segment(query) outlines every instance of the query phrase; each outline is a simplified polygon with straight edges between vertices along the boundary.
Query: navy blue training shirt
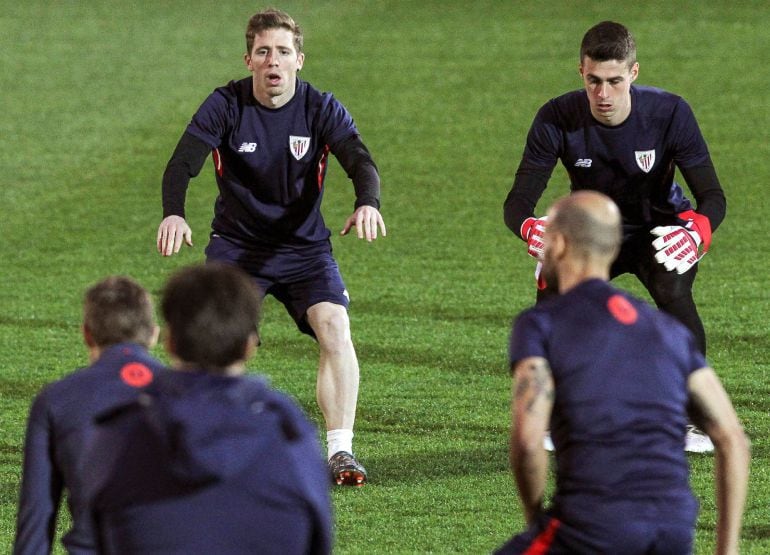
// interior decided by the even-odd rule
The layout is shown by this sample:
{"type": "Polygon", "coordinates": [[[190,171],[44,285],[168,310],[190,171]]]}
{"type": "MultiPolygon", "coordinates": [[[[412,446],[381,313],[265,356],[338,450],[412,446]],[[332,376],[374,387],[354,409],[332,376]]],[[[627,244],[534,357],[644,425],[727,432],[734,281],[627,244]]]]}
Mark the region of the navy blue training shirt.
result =
{"type": "Polygon", "coordinates": [[[137,402],[102,415],[87,464],[90,477],[88,496],[94,511],[100,538],[100,554],[186,553],[237,554],[271,553],[328,555],[333,547],[333,526],[329,474],[314,425],[291,398],[269,387],[265,381],[254,377],[228,377],[192,370],[163,373],[137,402]]]}
{"type": "Polygon", "coordinates": [[[128,342],[106,348],[93,364],[45,387],[36,397],[30,409],[24,448],[24,458],[14,551],[15,555],[47,553],[52,552],[58,511],[64,489],[68,489],[68,503],[73,521],[72,529],[61,539],[70,554],[92,553],[95,547],[90,515],[84,498],[83,485],[86,479],[82,470],[85,450],[95,430],[94,417],[103,411],[135,400],[140,390],[151,383],[162,368],[162,364],[151,357],[143,347],[128,342]]]}
{"type": "Polygon", "coordinates": [[[571,190],[596,190],[609,196],[619,207],[625,227],[652,227],[656,225],[675,225],[675,214],[694,208],[674,179],[677,166],[684,173],[689,187],[695,198],[698,212],[709,218],[713,231],[724,218],[725,201],[707,146],[691,108],[682,97],[654,87],[632,85],[630,89],[631,111],[627,119],[617,126],[607,126],[596,120],[591,113],[589,101],[584,90],[572,91],[551,100],[541,107],[532,123],[513,187],[505,204],[506,224],[518,234],[522,222],[531,215],[557,162],[561,161],[569,177],[571,190]]]}
{"type": "Polygon", "coordinates": [[[212,147],[219,190],[212,227],[213,231],[242,244],[259,244],[272,247],[302,248],[328,242],[330,234],[324,223],[320,210],[329,151],[334,152],[336,145],[359,133],[348,111],[329,93],[322,93],[298,78],[294,98],[278,109],[263,108],[253,97],[252,78],[248,77],[217,89],[205,100],[185,131],[212,147]]]}
{"type": "Polygon", "coordinates": [[[570,177],[572,190],[590,189],[602,192],[614,200],[621,210],[625,223],[639,224],[650,221],[650,210],[671,214],[690,207],[682,205],[682,191],[674,182],[675,166],[686,168],[710,162],[709,152],[690,107],[681,97],[653,87],[632,86],[630,90],[632,109],[628,118],[618,126],[605,126],[592,116],[585,90],[573,91],[552,100],[540,109],[530,130],[521,165],[552,169],[560,159],[570,177]]]}
{"type": "Polygon", "coordinates": [[[597,499],[648,500],[668,497],[692,498],[688,483],[688,466],[684,449],[688,397],[687,380],[692,372],[707,366],[689,331],[671,317],[597,279],[584,282],[560,296],[549,299],[522,313],[516,320],[510,342],[510,360],[512,365],[528,357],[543,357],[548,360],[555,384],[555,395],[551,421],[551,435],[556,448],[557,486],[553,504],[558,513],[597,514],[597,499]]]}

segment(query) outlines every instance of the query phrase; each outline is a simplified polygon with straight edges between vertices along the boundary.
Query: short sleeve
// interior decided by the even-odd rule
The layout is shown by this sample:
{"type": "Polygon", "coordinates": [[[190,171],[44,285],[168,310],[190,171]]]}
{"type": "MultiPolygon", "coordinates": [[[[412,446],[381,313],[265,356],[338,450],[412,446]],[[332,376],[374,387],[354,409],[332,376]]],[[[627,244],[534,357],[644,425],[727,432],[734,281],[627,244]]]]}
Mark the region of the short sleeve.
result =
{"type": "Polygon", "coordinates": [[[213,149],[219,147],[223,138],[226,134],[230,119],[229,114],[231,109],[229,100],[222,89],[217,89],[205,100],[199,108],[186,128],[186,132],[203,141],[213,149]]]}
{"type": "Polygon", "coordinates": [[[533,309],[521,313],[514,322],[509,344],[509,361],[511,366],[515,365],[518,361],[534,356],[547,358],[547,340],[545,315],[533,309]]]}
{"type": "Polygon", "coordinates": [[[352,117],[345,107],[331,94],[325,94],[323,97],[323,105],[320,115],[321,119],[320,124],[320,131],[321,137],[325,143],[329,145],[332,149],[339,143],[351,137],[360,134],[352,117]]]}
{"type": "Polygon", "coordinates": [[[685,168],[697,166],[709,161],[710,157],[707,146],[692,110],[685,100],[680,98],[675,107],[671,124],[671,130],[675,151],[674,155],[676,164],[680,167],[685,168]]]}
{"type": "Polygon", "coordinates": [[[562,135],[554,107],[549,103],[540,108],[529,130],[520,168],[529,168],[552,169],[557,163],[562,147],[562,135]]]}

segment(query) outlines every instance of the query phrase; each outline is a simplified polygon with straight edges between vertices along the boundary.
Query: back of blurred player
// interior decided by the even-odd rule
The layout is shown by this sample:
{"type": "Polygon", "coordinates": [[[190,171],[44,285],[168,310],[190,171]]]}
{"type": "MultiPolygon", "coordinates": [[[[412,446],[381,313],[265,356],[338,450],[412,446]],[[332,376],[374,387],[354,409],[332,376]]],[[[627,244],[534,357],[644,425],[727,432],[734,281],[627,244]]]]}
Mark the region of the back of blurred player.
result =
{"type": "Polygon", "coordinates": [[[747,486],[749,454],[747,441],[730,401],[713,370],[707,364],[690,332],[676,320],[608,284],[609,268],[620,244],[620,212],[608,197],[596,192],[580,191],[558,201],[548,213],[543,269],[546,278],[561,294],[537,304],[517,317],[510,342],[510,360],[514,378],[510,456],[528,528],[500,549],[500,553],[622,553],[626,555],[691,552],[698,505],[688,484],[688,463],[683,449],[688,415],[712,438],[716,448],[716,502],[719,514],[717,533],[718,553],[736,553],[747,486]],[[548,458],[541,442],[549,424],[555,446],[556,488],[550,508],[543,510],[548,458]]]}
{"type": "Polygon", "coordinates": [[[244,376],[245,362],[256,349],[259,294],[247,275],[235,267],[215,263],[183,269],[171,278],[163,292],[162,313],[166,323],[165,342],[174,370],[158,378],[136,402],[103,415],[88,464],[91,499],[100,537],[100,552],[125,554],[166,553],[330,553],[332,528],[328,473],[318,439],[318,432],[293,401],[269,387],[263,379],[244,376]]]}
{"type": "Polygon", "coordinates": [[[91,365],[45,387],[35,399],[30,410],[24,452],[24,460],[14,554],[33,554],[50,553],[55,536],[57,515],[63,490],[68,490],[68,503],[73,522],[72,529],[61,539],[69,553],[92,553],[95,546],[90,516],[84,498],[82,465],[85,447],[93,434],[93,420],[95,415],[135,399],[140,390],[151,383],[163,365],[148,355],[147,349],[156,343],[158,330],[154,322],[152,303],[148,294],[139,284],[127,277],[110,277],[87,289],[84,300],[83,333],[91,365]]]}

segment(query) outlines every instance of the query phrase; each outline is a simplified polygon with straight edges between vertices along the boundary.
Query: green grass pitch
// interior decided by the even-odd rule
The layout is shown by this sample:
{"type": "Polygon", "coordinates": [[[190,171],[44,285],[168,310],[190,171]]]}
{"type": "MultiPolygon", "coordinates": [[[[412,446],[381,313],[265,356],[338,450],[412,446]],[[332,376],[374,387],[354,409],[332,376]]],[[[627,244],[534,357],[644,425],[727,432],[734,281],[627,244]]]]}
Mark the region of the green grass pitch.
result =
{"type": "MultiPolygon", "coordinates": [[[[331,90],[351,111],[379,165],[383,180],[382,204],[389,237],[373,244],[334,236],[333,247],[352,297],[350,321],[363,373],[355,445],[372,476],[364,489],[335,491],[336,553],[486,553],[524,526],[506,459],[510,383],[505,364],[510,319],[533,301],[532,261],[503,224],[502,209],[533,113],[547,99],[579,86],[577,51],[584,30],[603,18],[628,24],[639,42],[640,81],[683,94],[697,115],[728,197],[728,214],[701,269],[695,292],[708,334],[709,356],[729,391],[753,443],[752,476],[742,538],[742,553],[770,553],[770,412],[767,189],[770,178],[770,121],[765,64],[770,47],[770,14],[764,2],[620,2],[601,7],[590,2],[331,1],[278,1],[306,30],[306,60],[302,76],[323,90],[331,90]]],[[[248,2],[0,1],[2,110],[0,131],[0,551],[8,552],[12,543],[25,419],[30,401],[42,385],[87,362],[79,333],[81,295],[85,287],[108,273],[132,274],[156,294],[167,276],[177,267],[202,260],[215,192],[210,161],[188,192],[188,215],[195,246],[168,260],[154,253],[154,237],[160,218],[160,176],[177,140],[198,105],[213,88],[247,73],[242,61],[244,22],[261,5],[248,2]]],[[[322,421],[314,400],[315,345],[297,332],[280,305],[268,300],[264,310],[263,347],[249,366],[295,397],[317,422],[322,421]]],[[[711,553],[714,547],[713,456],[691,456],[692,485],[701,501],[695,553],[711,553]]],[[[324,211],[328,226],[338,232],[353,206],[352,187],[337,164],[330,165],[324,211]]],[[[567,190],[564,171],[556,170],[539,209],[567,190]]],[[[644,297],[633,279],[620,278],[619,284],[644,297]]]]}

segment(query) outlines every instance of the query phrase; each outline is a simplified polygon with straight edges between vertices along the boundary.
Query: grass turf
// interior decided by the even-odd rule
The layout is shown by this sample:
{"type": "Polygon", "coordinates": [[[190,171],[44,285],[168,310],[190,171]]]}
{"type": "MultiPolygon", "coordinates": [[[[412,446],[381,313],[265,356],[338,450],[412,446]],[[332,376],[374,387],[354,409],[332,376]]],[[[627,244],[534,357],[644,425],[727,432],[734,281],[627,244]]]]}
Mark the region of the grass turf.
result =
{"type": "MultiPolygon", "coordinates": [[[[303,78],[335,95],[350,109],[381,170],[388,237],[371,245],[335,236],[332,243],[352,297],[351,323],[363,373],[355,447],[371,473],[371,484],[363,489],[334,491],[338,553],[488,552],[524,525],[506,462],[509,391],[505,354],[510,318],[533,301],[532,262],[502,223],[501,211],[533,114],[545,100],[577,86],[577,49],[584,30],[601,19],[623,20],[637,36],[642,82],[680,93],[693,105],[728,196],[729,211],[696,283],[696,296],[709,338],[709,357],[726,384],[753,443],[752,478],[741,547],[744,553],[770,552],[767,500],[770,496],[769,409],[766,236],[768,160],[766,84],[759,67],[770,44],[769,17],[762,3],[647,2],[602,8],[586,2],[319,2],[281,2],[305,28],[307,57],[303,78]]],[[[241,58],[245,20],[258,7],[238,1],[214,6],[202,1],[158,3],[3,1],[0,20],[5,35],[0,56],[4,99],[0,130],[1,188],[0,389],[0,551],[8,551],[12,543],[26,410],[39,387],[86,362],[78,330],[82,289],[108,273],[130,273],[156,294],[171,270],[202,259],[215,190],[210,162],[190,188],[187,207],[196,245],[167,260],[154,253],[154,237],[160,217],[159,182],[165,163],[190,116],[212,88],[246,74],[241,58]]],[[[269,300],[264,308],[263,347],[249,366],[292,394],[319,423],[313,388],[317,357],[314,343],[299,334],[279,304],[269,300]]],[[[701,501],[695,552],[712,552],[715,523],[712,456],[692,456],[692,485],[701,501]]],[[[335,162],[328,175],[324,213],[331,230],[338,231],[353,206],[352,188],[335,162]]],[[[565,172],[556,170],[539,208],[566,191],[565,172]]],[[[634,280],[623,276],[617,283],[645,296],[634,280]]]]}

